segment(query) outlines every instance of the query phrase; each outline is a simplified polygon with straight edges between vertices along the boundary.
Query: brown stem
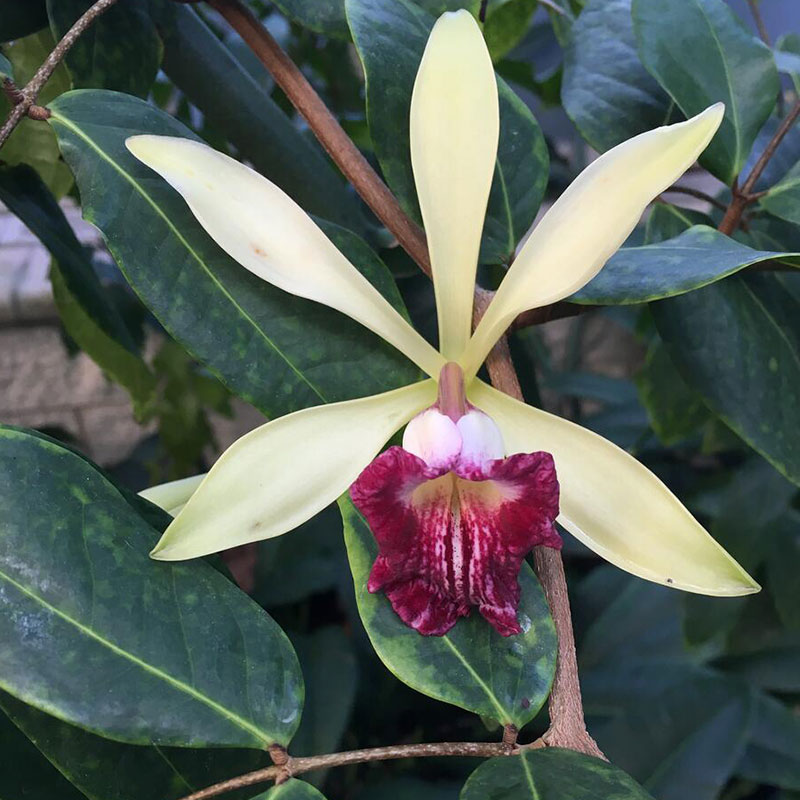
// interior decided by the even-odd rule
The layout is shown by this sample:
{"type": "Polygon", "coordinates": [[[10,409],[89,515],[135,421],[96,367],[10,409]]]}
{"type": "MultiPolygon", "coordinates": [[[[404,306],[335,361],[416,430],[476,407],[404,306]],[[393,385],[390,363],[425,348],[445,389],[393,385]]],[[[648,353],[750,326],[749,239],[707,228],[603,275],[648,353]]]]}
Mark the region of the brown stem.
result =
{"type": "Polygon", "coordinates": [[[800,115],[800,100],[798,100],[790,110],[783,120],[770,141],[753,167],[742,187],[742,192],[746,195],[751,195],[753,188],[780,144],[800,115]]]}
{"type": "Polygon", "coordinates": [[[234,28],[264,65],[299,113],[304,117],[318,139],[366,203],[381,221],[396,237],[399,243],[421,268],[430,276],[431,271],[426,240],[423,231],[405,213],[399,203],[355,145],[302,73],[253,13],[238,0],[208,0],[209,4],[234,28]]]}
{"type": "Polygon", "coordinates": [[[80,16],[48,56],[29,82],[18,94],[18,101],[12,109],[8,118],[0,129],[0,148],[4,144],[21,120],[29,114],[37,119],[46,119],[50,114],[44,109],[31,111],[35,104],[38,94],[76,41],[96,18],[114,4],[117,0],[98,0],[80,16]]]}
{"type": "Polygon", "coordinates": [[[758,0],[748,0],[748,4],[755,22],[760,37],[765,44],[769,47],[771,47],[771,42],[762,17],[760,11],[758,0]]]}
{"type": "Polygon", "coordinates": [[[300,758],[287,757],[285,762],[236,777],[213,785],[184,797],[180,800],[202,800],[252,785],[273,781],[280,781],[314,770],[360,763],[406,758],[456,756],[485,758],[518,754],[526,749],[535,749],[541,746],[538,741],[524,747],[504,742],[493,743],[470,742],[413,744],[374,748],[300,758]]]}
{"type": "Polygon", "coordinates": [[[673,193],[679,193],[694,197],[710,204],[724,211],[726,210],[725,204],[708,194],[700,190],[691,187],[681,186],[672,186],[665,190],[662,194],[673,193]]]}
{"type": "MultiPolygon", "coordinates": [[[[587,731],[584,718],[568,592],[561,555],[556,549],[538,546],[534,551],[534,564],[552,614],[557,635],[558,647],[555,678],[548,702],[551,722],[548,731],[541,737],[545,745],[563,747],[601,758],[605,757],[587,731]]],[[[511,357],[506,337],[502,337],[488,355],[486,363],[493,387],[518,400],[524,401],[520,385],[511,357]]],[[[481,292],[476,301],[474,322],[477,323],[491,300],[491,292],[481,292]]]]}

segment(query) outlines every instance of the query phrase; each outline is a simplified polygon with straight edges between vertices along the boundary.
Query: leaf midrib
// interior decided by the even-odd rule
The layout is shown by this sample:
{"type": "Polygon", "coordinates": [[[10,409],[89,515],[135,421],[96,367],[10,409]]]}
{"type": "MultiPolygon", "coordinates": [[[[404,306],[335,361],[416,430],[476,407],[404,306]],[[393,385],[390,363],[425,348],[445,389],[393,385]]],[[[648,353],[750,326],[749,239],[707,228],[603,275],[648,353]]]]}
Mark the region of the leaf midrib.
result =
{"type": "MultiPolygon", "coordinates": [[[[46,601],[28,588],[0,570],[0,578],[53,614],[74,627],[82,634],[106,647],[114,654],[128,660],[144,671],[158,678],[179,691],[206,705],[241,729],[252,735],[259,741],[266,745],[271,744],[274,738],[270,736],[252,723],[239,716],[196,689],[172,676],[155,666],[144,661],[105,638],[98,633],[46,601]]],[[[6,691],[12,691],[6,686],[6,691]]]]}
{"type": "Polygon", "coordinates": [[[175,237],[200,266],[236,310],[241,315],[298,377],[302,382],[306,384],[323,403],[328,403],[327,399],[315,385],[308,379],[282,350],[238,303],[209,268],[204,260],[195,250],[144,188],[127,172],[123,169],[84,131],[67,118],[52,110],[52,118],[58,121],[80,138],[128,182],[162,219],[175,237]]]}

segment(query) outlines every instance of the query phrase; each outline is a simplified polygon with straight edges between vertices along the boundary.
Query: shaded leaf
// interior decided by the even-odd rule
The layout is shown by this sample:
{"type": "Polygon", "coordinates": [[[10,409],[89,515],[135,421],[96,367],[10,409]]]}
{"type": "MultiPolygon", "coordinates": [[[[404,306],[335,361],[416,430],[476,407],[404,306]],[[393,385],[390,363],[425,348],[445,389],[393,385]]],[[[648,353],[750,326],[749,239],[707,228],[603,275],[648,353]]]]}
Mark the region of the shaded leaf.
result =
{"type": "Polygon", "coordinates": [[[694,210],[663,203],[655,203],[648,216],[645,228],[645,240],[643,244],[654,244],[676,237],[693,226],[701,225],[714,228],[715,224],[709,215],[694,210]]]}
{"type": "MultiPolygon", "coordinates": [[[[71,92],[53,105],[50,122],[59,134],[60,145],[78,177],[85,216],[102,231],[111,251],[131,285],[172,336],[219,377],[233,391],[272,417],[318,403],[363,396],[415,381],[419,373],[402,355],[356,323],[318,304],[291,296],[265,283],[234,262],[204,232],[178,194],[126,150],[124,140],[130,135],[141,133],[192,136],[178,121],[138,99],[114,93],[88,90],[71,92]],[[153,243],[157,243],[157,258],[153,258],[153,243]]],[[[325,229],[334,242],[396,305],[402,303],[387,268],[359,238],[333,225],[325,229]]]]}
{"type": "MultiPolygon", "coordinates": [[[[66,194],[72,186],[73,178],[68,168],[61,159],[54,134],[46,124],[26,117],[22,119],[2,148],[2,161],[9,166],[25,163],[35,168],[49,189],[59,198],[66,194]]],[[[55,42],[49,30],[43,30],[38,33],[23,38],[3,47],[3,52],[12,65],[17,84],[22,87],[30,80],[55,46],[55,42]]],[[[45,106],[56,97],[70,88],[69,76],[62,64],[58,66],[38,96],[38,103],[45,106]]],[[[10,111],[10,104],[5,94],[0,92],[0,118],[6,119],[10,111]]]]}
{"type": "Polygon", "coordinates": [[[770,550],[767,560],[767,583],[775,603],[776,609],[781,620],[787,628],[800,629],[800,582],[797,577],[800,573],[800,513],[793,511],[782,516],[770,530],[770,550]]]}
{"type": "Polygon", "coordinates": [[[128,391],[137,413],[141,415],[155,388],[155,378],[139,355],[137,346],[123,319],[108,298],[88,258],[59,205],[34,170],[26,165],[0,169],[0,200],[22,220],[47,248],[55,260],[50,275],[55,301],[63,324],[68,334],[98,365],[104,372],[128,391]]]}
{"type": "Polygon", "coordinates": [[[493,4],[489,4],[485,23],[483,29],[485,40],[493,61],[499,61],[517,45],[525,37],[529,25],[538,5],[538,0],[499,0],[493,4]]]}
{"type": "Polygon", "coordinates": [[[158,538],[122,495],[82,458],[35,435],[5,428],[0,429],[3,517],[0,532],[0,633],[5,646],[0,654],[2,687],[24,702],[105,737],[137,744],[167,744],[198,747],[218,745],[261,748],[275,741],[286,744],[298,724],[303,685],[294,653],[286,637],[269,617],[216,571],[199,561],[178,566],[152,563],[147,554],[158,538]]]}
{"type": "Polygon", "coordinates": [[[726,104],[725,117],[719,130],[699,161],[723,182],[731,184],[742,168],[759,131],[774,107],[779,88],[778,76],[771,50],[748,30],[723,0],[671,0],[667,8],[660,0],[632,0],[633,23],[640,56],[645,66],[674,100],[688,118],[720,100],[726,104]],[[696,63],[701,54],[702,66],[696,63]]]}
{"type": "Polygon", "coordinates": [[[785,175],[778,183],[771,187],[767,193],[760,201],[760,206],[773,214],[792,223],[800,225],[800,160],[785,175]]]}
{"type": "Polygon", "coordinates": [[[670,98],[643,66],[637,53],[631,18],[631,0],[590,0],[572,27],[572,33],[565,51],[564,70],[561,93],[564,109],[576,125],[582,136],[593,148],[602,152],[633,136],[666,123],[672,107],[670,98]]]}
{"type": "Polygon", "coordinates": [[[569,750],[557,748],[529,751],[521,756],[494,758],[486,761],[472,773],[461,791],[460,800],[564,800],[566,790],[570,800],[652,800],[650,795],[623,771],[610,763],[569,750]]]}
{"type": "Polygon", "coordinates": [[[346,495],[339,499],[359,613],[375,650],[388,669],[405,683],[421,693],[458,706],[503,724],[510,723],[520,728],[533,719],[549,693],[555,666],[555,633],[547,604],[538,582],[529,566],[524,563],[520,575],[522,597],[519,608],[519,618],[523,634],[503,638],[476,611],[461,621],[445,636],[422,636],[401,621],[382,592],[371,595],[366,588],[368,575],[377,553],[377,545],[364,519],[346,495]]]}
{"type": "MultiPolygon", "coordinates": [[[[386,180],[408,213],[416,219],[420,219],[410,159],[409,138],[409,113],[412,90],[418,66],[435,18],[407,0],[347,0],[348,21],[366,74],[367,114],[372,142],[386,180]]],[[[549,157],[541,130],[526,106],[503,81],[499,79],[500,117],[500,136],[497,165],[490,195],[480,254],[481,263],[500,263],[510,258],[516,245],[533,222],[547,183],[549,157]]]]}
{"type": "Polygon", "coordinates": [[[322,794],[315,788],[308,783],[297,779],[290,779],[284,783],[271,789],[264,793],[260,794],[251,800],[325,800],[322,794]]]}
{"type": "MultiPolygon", "coordinates": [[[[147,746],[129,745],[105,739],[63,722],[17,700],[10,695],[0,692],[0,706],[41,752],[80,793],[73,789],[74,795],[95,800],[141,800],[145,798],[172,800],[232,776],[267,766],[270,762],[266,754],[254,750],[165,748],[155,745],[147,746]]],[[[235,797],[243,797],[240,791],[235,797]]]]}
{"type": "Polygon", "coordinates": [[[355,198],[314,141],[300,134],[294,124],[190,6],[176,5],[174,23],[163,30],[164,46],[164,70],[169,77],[205,116],[236,148],[240,157],[252,163],[255,168],[283,189],[308,212],[358,231],[364,229],[364,220],[355,198]]]}
{"type": "Polygon", "coordinates": [[[800,320],[800,303],[780,289],[780,279],[773,275],[759,274],[732,278],[651,306],[657,328],[673,359],[688,383],[700,392],[708,406],[740,436],[794,483],[800,483],[800,448],[796,439],[800,430],[800,355],[796,338],[790,333],[800,320]],[[783,308],[769,296],[776,290],[783,308]]]}
{"type": "Polygon", "coordinates": [[[4,0],[2,18],[0,18],[0,41],[4,42],[25,37],[48,26],[47,12],[45,0],[4,0]]]}
{"type": "MultiPolygon", "coordinates": [[[[147,5],[139,0],[118,0],[114,5],[97,17],[66,54],[65,61],[75,88],[102,88],[147,97],[161,63],[162,46],[147,5]]],[[[60,39],[72,25],[92,4],[94,0],[47,0],[47,9],[51,27],[56,37],[60,39]]]]}
{"type": "Polygon", "coordinates": [[[800,791],[800,716],[788,706],[766,695],[760,694],[756,702],[754,722],[750,740],[736,770],[737,775],[761,783],[783,787],[800,791]]]}
{"type": "Polygon", "coordinates": [[[569,301],[586,304],[632,304],[651,301],[684,294],[716,282],[752,264],[771,259],[776,259],[800,266],[800,254],[754,250],[704,225],[696,225],[678,236],[652,244],[635,247],[624,247],[617,251],[595,278],[571,297],[569,301]]]}
{"type": "MultiPolygon", "coordinates": [[[[800,159],[800,126],[794,125],[785,135],[771,156],[754,186],[754,191],[762,191],[768,189],[782,179],[786,174],[800,159]]],[[[757,137],[752,150],[742,171],[742,175],[749,175],[753,167],[775,135],[782,121],[777,116],[771,116],[765,123],[757,137]]]]}
{"type": "Polygon", "coordinates": [[[641,701],[637,708],[594,731],[600,748],[611,760],[637,779],[659,800],[714,800],[733,772],[746,745],[752,720],[752,701],[746,686],[724,678],[714,676],[697,678],[668,688],[656,698],[641,701]]]}

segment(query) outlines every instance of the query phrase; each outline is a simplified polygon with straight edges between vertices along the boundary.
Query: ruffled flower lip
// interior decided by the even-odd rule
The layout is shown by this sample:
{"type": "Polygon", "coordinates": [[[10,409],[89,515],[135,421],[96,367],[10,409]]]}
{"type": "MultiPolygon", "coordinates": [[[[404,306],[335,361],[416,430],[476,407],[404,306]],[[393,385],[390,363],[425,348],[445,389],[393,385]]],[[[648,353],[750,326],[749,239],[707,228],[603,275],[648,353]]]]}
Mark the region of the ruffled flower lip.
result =
{"type": "Polygon", "coordinates": [[[540,452],[486,460],[476,459],[472,453],[443,459],[433,465],[403,448],[393,446],[375,459],[351,487],[351,499],[363,514],[380,547],[368,581],[369,592],[384,591],[400,619],[423,635],[443,635],[475,607],[502,636],[522,632],[516,616],[521,593],[517,577],[524,557],[536,545],[561,548],[561,540],[553,525],[558,512],[559,487],[551,454],[540,452]]]}

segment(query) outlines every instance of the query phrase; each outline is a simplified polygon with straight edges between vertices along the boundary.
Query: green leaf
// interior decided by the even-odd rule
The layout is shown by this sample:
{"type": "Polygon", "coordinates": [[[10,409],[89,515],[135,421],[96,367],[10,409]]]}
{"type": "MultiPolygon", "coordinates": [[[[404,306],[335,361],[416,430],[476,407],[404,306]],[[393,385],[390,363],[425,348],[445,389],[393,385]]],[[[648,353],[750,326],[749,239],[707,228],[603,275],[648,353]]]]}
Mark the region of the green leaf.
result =
{"type": "Polygon", "coordinates": [[[45,0],[4,0],[2,17],[0,19],[0,41],[4,42],[19,39],[27,36],[47,27],[48,23],[45,0]]]}
{"type": "Polygon", "coordinates": [[[236,148],[240,156],[285,191],[308,212],[359,232],[364,229],[365,223],[355,198],[314,141],[298,134],[298,129],[191,7],[176,5],[174,23],[164,29],[164,70],[169,77],[205,116],[236,148]]]}
{"type": "Polygon", "coordinates": [[[713,417],[703,401],[701,396],[686,383],[674,365],[662,343],[657,340],[650,347],[643,365],[635,378],[640,398],[647,411],[653,429],[660,440],[667,446],[673,446],[695,433],[713,417]]]}
{"type": "MultiPolygon", "coordinates": [[[[128,281],[171,335],[226,383],[230,389],[272,417],[322,402],[364,396],[415,381],[419,372],[389,345],[342,315],[309,301],[292,297],[258,279],[223,253],[201,228],[181,198],[163,180],[128,153],[123,141],[130,135],[141,133],[193,136],[188,130],[169,116],[138,99],[108,92],[86,90],[71,92],[53,104],[51,122],[58,134],[61,147],[78,178],[85,216],[100,229],[128,281]]],[[[331,225],[325,229],[334,242],[395,305],[402,304],[388,270],[356,235],[331,225]]]]}
{"type": "Polygon", "coordinates": [[[672,101],[639,61],[631,19],[631,0],[593,0],[584,9],[572,27],[572,34],[566,47],[561,95],[564,108],[585,140],[598,151],[602,152],[635,135],[666,123],[672,107],[672,101]]]}
{"type": "Polygon", "coordinates": [[[100,367],[104,372],[128,391],[137,414],[141,415],[155,388],[155,378],[138,354],[138,350],[129,330],[116,308],[109,300],[92,266],[57,202],[34,170],[26,165],[14,167],[0,167],[0,200],[21,219],[48,249],[55,260],[50,273],[54,296],[62,322],[69,335],[100,367]]]}
{"type": "MultiPolygon", "coordinates": [[[[774,151],[753,188],[757,191],[763,191],[769,189],[781,180],[800,159],[800,126],[794,125],[784,136],[774,151]]],[[[756,163],[772,140],[782,122],[780,118],[773,116],[768,119],[759,133],[752,150],[742,171],[742,175],[749,175],[756,163]]]]}
{"type": "MultiPolygon", "coordinates": [[[[66,194],[72,186],[73,176],[61,159],[54,134],[47,124],[24,117],[2,148],[2,161],[9,166],[25,163],[34,167],[50,190],[59,198],[66,194]]],[[[3,47],[3,52],[12,65],[15,79],[19,86],[24,86],[33,76],[56,44],[49,30],[44,31],[23,38],[3,47]]],[[[47,105],[56,97],[70,88],[69,74],[61,64],[54,72],[37,97],[40,105],[47,105]]],[[[10,112],[10,104],[4,93],[0,93],[0,117],[5,119],[10,112]]]]}
{"type": "Polygon", "coordinates": [[[796,579],[800,571],[800,512],[791,511],[780,518],[769,532],[770,551],[767,560],[767,584],[774,601],[777,612],[783,624],[788,628],[796,630],[800,629],[800,582],[796,579]]]}
{"type": "Polygon", "coordinates": [[[678,236],[657,243],[634,247],[623,247],[612,257],[596,277],[571,297],[570,301],[585,304],[625,305],[652,301],[684,294],[716,282],[752,264],[771,259],[777,259],[800,267],[800,253],[789,253],[754,250],[704,225],[696,225],[678,236]]]}
{"type": "MultiPolygon", "coordinates": [[[[349,720],[355,698],[358,667],[350,639],[341,628],[326,627],[307,635],[296,635],[292,637],[302,668],[306,691],[302,721],[292,741],[292,756],[309,756],[337,751],[349,720]]],[[[318,770],[305,775],[304,779],[317,786],[323,783],[327,770],[318,770]]]]}
{"type": "Polygon", "coordinates": [[[0,637],[5,644],[0,654],[0,686],[17,698],[63,720],[112,739],[137,744],[263,748],[274,741],[286,745],[297,726],[302,698],[302,680],[294,651],[278,625],[224,577],[202,562],[176,565],[153,563],[147,555],[158,537],[115,488],[84,459],[40,437],[5,428],[0,430],[0,499],[4,512],[0,527],[0,637]]]}
{"type": "Polygon", "coordinates": [[[325,800],[324,796],[315,788],[309,784],[301,780],[295,779],[290,779],[284,783],[256,796],[251,800],[325,800]]]}
{"type": "MultiPolygon", "coordinates": [[[[72,788],[75,797],[87,797],[91,800],[141,800],[145,798],[173,800],[227,778],[267,766],[270,760],[265,753],[252,750],[166,748],[155,745],[145,746],[124,744],[100,737],[61,721],[19,701],[7,694],[0,692],[0,707],[28,738],[50,763],[45,765],[51,770],[55,767],[81,794],[72,788]]],[[[65,800],[71,800],[73,794],[65,794],[65,800]]]]}
{"type": "Polygon", "coordinates": [[[4,767],[0,773],[0,797],[4,800],[52,800],[57,797],[61,800],[85,800],[84,795],[72,786],[58,772],[43,756],[21,730],[0,710],[0,750],[2,754],[4,767]]]}
{"type": "Polygon", "coordinates": [[[800,61],[797,60],[800,56],[800,34],[794,33],[783,34],[777,41],[775,52],[776,65],[780,71],[788,73],[791,78],[796,93],[800,93],[800,61]]]}
{"type": "MultiPolygon", "coordinates": [[[[409,138],[409,116],[411,95],[418,67],[434,18],[408,0],[347,0],[347,13],[354,40],[366,74],[367,114],[372,142],[386,180],[408,213],[416,219],[420,219],[410,159],[409,138]]],[[[480,254],[481,263],[502,263],[512,256],[516,245],[532,223],[542,199],[547,182],[549,157],[541,130],[526,106],[502,80],[498,80],[500,112],[500,136],[497,165],[490,195],[480,254]]]]}
{"type": "Polygon", "coordinates": [[[800,791],[800,718],[795,711],[778,701],[764,694],[759,694],[756,702],[754,723],[750,740],[736,770],[737,775],[756,782],[800,791]]]}
{"type": "Polygon", "coordinates": [[[483,31],[486,43],[493,61],[497,62],[512,50],[525,37],[532,18],[538,6],[538,0],[500,0],[489,5],[483,31]]]}
{"type": "MultiPolygon", "coordinates": [[[[162,51],[161,41],[149,13],[148,4],[137,0],[119,0],[115,4],[101,14],[78,39],[66,55],[65,61],[75,88],[102,88],[147,97],[160,66],[162,51]]],[[[47,9],[51,28],[59,40],[72,25],[92,4],[93,0],[47,0],[47,9]]]]}
{"type": "Polygon", "coordinates": [[[717,676],[697,678],[670,687],[653,700],[641,700],[637,709],[617,718],[606,726],[595,731],[600,748],[611,760],[642,783],[646,789],[661,800],[715,800],[732,773],[746,746],[752,721],[752,699],[746,685],[717,676]]]}
{"type": "Polygon", "coordinates": [[[350,34],[345,13],[345,0],[276,0],[275,5],[288,17],[302,26],[316,32],[343,39],[350,39],[350,34]]]}
{"type": "Polygon", "coordinates": [[[698,113],[715,102],[722,101],[726,104],[725,116],[719,131],[700,159],[700,163],[729,186],[742,168],[759,131],[774,107],[779,89],[779,80],[772,53],[768,47],[748,30],[723,0],[671,0],[667,8],[661,0],[632,0],[633,22],[640,56],[644,65],[674,100],[687,117],[698,113]]]}
{"type": "Polygon", "coordinates": [[[712,219],[706,214],[693,210],[664,203],[657,203],[653,206],[647,219],[645,233],[645,244],[654,244],[676,237],[693,226],[702,225],[709,227],[715,227],[712,219]]]}
{"type": "Polygon", "coordinates": [[[383,593],[370,594],[366,587],[369,572],[377,554],[377,545],[364,519],[346,495],[339,500],[359,613],[374,648],[386,667],[402,681],[423,694],[460,707],[502,724],[510,723],[520,728],[533,719],[549,694],[555,668],[556,642],[554,627],[539,583],[528,565],[524,564],[519,577],[523,592],[518,613],[523,634],[506,638],[501,636],[476,612],[463,619],[444,637],[422,636],[402,622],[383,593]]]}
{"type": "Polygon", "coordinates": [[[651,305],[657,328],[673,359],[686,380],[702,395],[707,405],[744,440],[794,483],[800,483],[800,449],[797,438],[800,433],[800,355],[797,344],[800,303],[781,287],[781,279],[773,275],[760,274],[733,278],[651,305]]]}
{"type": "MultiPolygon", "coordinates": [[[[723,495],[721,510],[710,527],[710,533],[749,573],[754,574],[765,558],[775,533],[774,527],[778,517],[785,513],[798,489],[761,458],[753,458],[738,469],[723,495]]],[[[684,599],[686,608],[685,629],[687,640],[692,644],[705,642],[712,639],[722,640],[733,628],[746,602],[746,598],[716,598],[688,594],[684,599]]]]}
{"type": "Polygon", "coordinates": [[[778,183],[774,185],[760,201],[761,207],[773,214],[794,224],[800,225],[800,161],[798,161],[785,175],[778,183]]]}
{"type": "Polygon", "coordinates": [[[636,800],[652,800],[651,796],[628,775],[610,763],[569,750],[557,748],[529,751],[521,756],[494,758],[485,762],[473,772],[462,789],[459,800],[567,800],[636,800]]]}

